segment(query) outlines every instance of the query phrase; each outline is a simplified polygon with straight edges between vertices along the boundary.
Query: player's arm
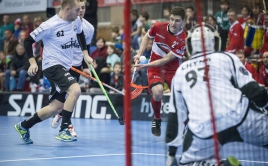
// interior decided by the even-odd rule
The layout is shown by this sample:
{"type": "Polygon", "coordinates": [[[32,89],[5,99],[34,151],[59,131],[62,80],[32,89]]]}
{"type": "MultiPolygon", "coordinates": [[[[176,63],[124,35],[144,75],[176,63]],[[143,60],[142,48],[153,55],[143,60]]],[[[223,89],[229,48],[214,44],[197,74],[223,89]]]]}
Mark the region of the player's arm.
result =
{"type": "Polygon", "coordinates": [[[176,58],[178,58],[170,52],[166,55],[166,56],[160,59],[150,62],[146,64],[138,64],[133,66],[137,67],[137,69],[138,71],[142,69],[157,67],[162,66],[176,58]]]}
{"type": "Polygon", "coordinates": [[[145,36],[142,38],[142,43],[141,41],[140,47],[136,55],[133,57],[135,62],[138,60],[139,60],[140,56],[142,56],[144,51],[146,48],[148,44],[150,39],[148,35],[148,31],[145,36]]]}
{"type": "Polygon", "coordinates": [[[87,48],[86,41],[83,30],[80,34],[77,34],[77,38],[82,50],[84,59],[87,64],[93,64],[93,59],[89,56],[87,48]]]}
{"type": "Polygon", "coordinates": [[[38,66],[36,61],[33,55],[33,53],[32,44],[36,42],[32,37],[30,34],[25,40],[24,42],[24,46],[26,54],[27,55],[29,60],[30,66],[28,70],[28,75],[33,76],[37,73],[38,69],[38,66]]]}

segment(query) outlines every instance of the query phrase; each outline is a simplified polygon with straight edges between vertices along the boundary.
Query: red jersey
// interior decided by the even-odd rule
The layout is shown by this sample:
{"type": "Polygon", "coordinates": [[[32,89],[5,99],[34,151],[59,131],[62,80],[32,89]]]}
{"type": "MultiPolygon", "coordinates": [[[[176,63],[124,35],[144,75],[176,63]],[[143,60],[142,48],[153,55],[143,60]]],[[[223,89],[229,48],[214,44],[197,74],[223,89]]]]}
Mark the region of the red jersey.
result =
{"type": "Polygon", "coordinates": [[[150,58],[150,62],[160,59],[164,57],[170,52],[175,56],[178,57],[167,63],[163,66],[165,71],[174,71],[174,75],[181,62],[181,60],[184,54],[186,49],[185,44],[185,40],[187,36],[185,32],[182,30],[176,34],[174,34],[168,30],[170,29],[168,28],[169,24],[168,22],[158,22],[160,23],[156,23],[153,27],[149,29],[148,33],[148,37],[150,38],[154,38],[154,40],[152,48],[152,53],[150,58]]]}
{"type": "Polygon", "coordinates": [[[256,82],[261,83],[259,80],[259,76],[256,70],[250,63],[246,62],[244,66],[245,66],[245,67],[252,75],[252,77],[256,82]]]}
{"type": "Polygon", "coordinates": [[[234,53],[239,50],[243,50],[244,48],[244,38],[243,40],[244,31],[241,25],[238,21],[235,21],[231,26],[228,32],[228,40],[229,40],[226,50],[226,52],[229,52],[234,53]]]}
{"type": "Polygon", "coordinates": [[[247,21],[252,20],[253,22],[253,18],[249,16],[245,18],[243,17],[238,18],[238,22],[242,25],[243,28],[245,28],[247,21]]]}
{"type": "Polygon", "coordinates": [[[259,77],[261,85],[262,83],[266,88],[268,85],[268,71],[263,64],[260,68],[259,73],[259,77]]]}
{"type": "Polygon", "coordinates": [[[263,43],[262,48],[261,46],[260,53],[262,54],[267,51],[268,51],[268,28],[267,26],[263,37],[263,41],[262,41],[263,43]]]}

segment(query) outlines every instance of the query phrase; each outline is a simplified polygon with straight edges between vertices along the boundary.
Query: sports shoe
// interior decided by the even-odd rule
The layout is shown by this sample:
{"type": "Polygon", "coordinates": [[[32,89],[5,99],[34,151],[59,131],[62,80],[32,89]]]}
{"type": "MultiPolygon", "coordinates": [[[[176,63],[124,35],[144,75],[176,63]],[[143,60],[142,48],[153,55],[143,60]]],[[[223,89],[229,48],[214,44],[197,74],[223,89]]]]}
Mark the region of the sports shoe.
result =
{"type": "Polygon", "coordinates": [[[71,135],[68,129],[69,128],[66,128],[60,132],[59,133],[55,138],[58,140],[65,141],[63,142],[68,142],[77,141],[77,139],[71,135]]]}
{"type": "Polygon", "coordinates": [[[68,129],[70,133],[73,137],[77,137],[76,133],[72,124],[71,123],[68,127],[68,129]]]}
{"type": "Polygon", "coordinates": [[[22,141],[26,144],[33,144],[33,142],[30,138],[30,133],[29,129],[26,129],[21,126],[21,123],[19,123],[14,126],[14,127],[19,134],[20,134],[22,141]]]}
{"type": "Polygon", "coordinates": [[[152,123],[152,127],[151,130],[153,135],[156,136],[160,136],[161,134],[161,119],[153,119],[152,123]]]}
{"type": "Polygon", "coordinates": [[[166,166],[178,166],[175,156],[171,156],[169,155],[168,154],[166,162],[166,166]]]}
{"type": "Polygon", "coordinates": [[[53,119],[51,124],[52,128],[57,128],[61,122],[62,116],[58,114],[56,115],[55,115],[53,119]]]}

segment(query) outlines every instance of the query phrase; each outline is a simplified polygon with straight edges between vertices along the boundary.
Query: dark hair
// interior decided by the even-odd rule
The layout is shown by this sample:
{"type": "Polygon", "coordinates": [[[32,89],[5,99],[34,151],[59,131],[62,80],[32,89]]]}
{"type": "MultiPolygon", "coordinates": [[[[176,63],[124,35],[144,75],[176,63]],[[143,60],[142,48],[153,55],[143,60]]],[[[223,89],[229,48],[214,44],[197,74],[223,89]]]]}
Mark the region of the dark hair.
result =
{"type": "Polygon", "coordinates": [[[194,8],[191,6],[189,6],[185,8],[185,10],[188,9],[192,9],[190,10],[194,11],[194,8]]]}
{"type": "Polygon", "coordinates": [[[245,5],[241,7],[241,10],[245,8],[248,12],[248,15],[251,15],[251,9],[246,5],[245,5]]]}
{"type": "Polygon", "coordinates": [[[140,15],[146,19],[144,20],[148,20],[149,18],[149,16],[148,12],[144,11],[146,12],[144,12],[140,15]]]}
{"type": "Polygon", "coordinates": [[[216,20],[213,15],[208,15],[205,20],[206,23],[210,17],[211,18],[212,18],[215,23],[217,23],[216,20]]]}
{"type": "Polygon", "coordinates": [[[262,5],[260,3],[256,2],[255,4],[254,2],[253,8],[256,8],[261,9],[262,7],[262,5]]]}
{"type": "Polygon", "coordinates": [[[137,17],[138,17],[138,11],[135,9],[134,8],[131,12],[131,14],[137,17]]]}
{"type": "Polygon", "coordinates": [[[221,0],[220,4],[223,5],[224,5],[224,4],[229,6],[229,4],[230,4],[228,0],[221,0]]]}
{"type": "Polygon", "coordinates": [[[185,10],[181,7],[176,6],[174,7],[173,7],[170,13],[171,14],[181,16],[182,20],[184,20],[185,16],[185,10]]]}
{"type": "Polygon", "coordinates": [[[102,40],[104,42],[104,46],[106,44],[106,40],[104,38],[100,37],[98,38],[97,38],[96,42],[100,40],[102,40]]]}
{"type": "Polygon", "coordinates": [[[112,28],[112,32],[114,32],[118,34],[120,29],[118,28],[120,27],[116,26],[112,28]]]}

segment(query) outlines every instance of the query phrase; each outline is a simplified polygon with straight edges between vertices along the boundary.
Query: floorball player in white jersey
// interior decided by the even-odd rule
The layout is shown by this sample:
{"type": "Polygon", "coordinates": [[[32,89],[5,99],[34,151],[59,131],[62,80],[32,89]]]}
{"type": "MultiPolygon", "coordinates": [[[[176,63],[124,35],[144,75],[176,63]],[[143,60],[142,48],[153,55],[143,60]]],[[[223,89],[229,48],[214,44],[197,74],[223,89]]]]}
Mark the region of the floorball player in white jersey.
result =
{"type": "MultiPolygon", "coordinates": [[[[79,16],[82,22],[82,29],[83,29],[86,41],[88,51],[90,48],[90,43],[91,43],[94,32],[94,27],[88,21],[83,18],[84,17],[86,8],[85,7],[86,0],[84,0],[80,2],[80,5],[81,7],[79,16]]],[[[74,48],[73,58],[73,62],[72,66],[77,69],[80,70],[84,70],[82,71],[88,74],[91,75],[91,73],[89,69],[88,70],[88,66],[83,59],[83,54],[80,47],[79,46],[74,48]]],[[[61,122],[62,117],[62,113],[58,113],[53,119],[51,125],[53,128],[57,128],[61,122]]],[[[78,83],[80,75],[80,74],[72,70],[69,70],[70,74],[75,78],[78,83]]],[[[72,124],[70,124],[68,128],[70,132],[73,137],[77,137],[77,135],[72,124]]]]}
{"type": "Polygon", "coordinates": [[[15,129],[20,135],[23,142],[27,144],[32,144],[33,142],[30,138],[29,129],[37,123],[50,117],[62,112],[62,120],[60,132],[56,137],[56,139],[64,141],[76,141],[77,139],[70,134],[68,127],[71,123],[71,117],[74,106],[81,92],[80,87],[74,78],[68,71],[73,64],[73,49],[80,46],[83,53],[84,61],[88,64],[93,64],[93,60],[88,54],[85,37],[82,28],[82,24],[79,15],[81,7],[80,6],[80,0],[62,0],[60,12],[48,20],[44,22],[30,34],[24,43],[26,53],[29,58],[30,66],[27,73],[31,76],[35,75],[38,70],[36,62],[33,56],[32,47],[32,43],[42,40],[44,44],[42,66],[43,73],[50,82],[51,84],[51,89],[49,97],[50,103],[29,118],[15,125],[15,129]],[[66,100],[63,92],[67,92],[68,96],[66,100]]]}
{"type": "MultiPolygon", "coordinates": [[[[236,55],[229,53],[223,53],[217,52],[220,48],[220,39],[214,29],[208,25],[202,24],[204,34],[206,57],[205,59],[202,48],[201,31],[201,26],[194,27],[188,35],[186,42],[186,46],[188,51],[192,56],[178,68],[172,82],[169,113],[166,136],[166,142],[170,147],[167,161],[167,165],[171,165],[176,152],[176,147],[182,145],[182,155],[179,161],[180,165],[200,165],[204,164],[211,165],[216,164],[215,160],[215,152],[213,138],[213,130],[210,109],[210,103],[208,96],[207,80],[209,79],[210,84],[212,102],[218,138],[217,142],[220,147],[229,142],[244,142],[258,146],[263,146],[268,145],[268,118],[265,106],[267,105],[268,97],[265,87],[259,85],[252,77],[239,60],[236,55]],[[205,74],[206,62],[208,69],[208,75],[205,74]]],[[[230,157],[225,161],[230,165],[240,162],[234,158],[230,157]]],[[[223,162],[221,165],[228,164],[223,162]]]]}

